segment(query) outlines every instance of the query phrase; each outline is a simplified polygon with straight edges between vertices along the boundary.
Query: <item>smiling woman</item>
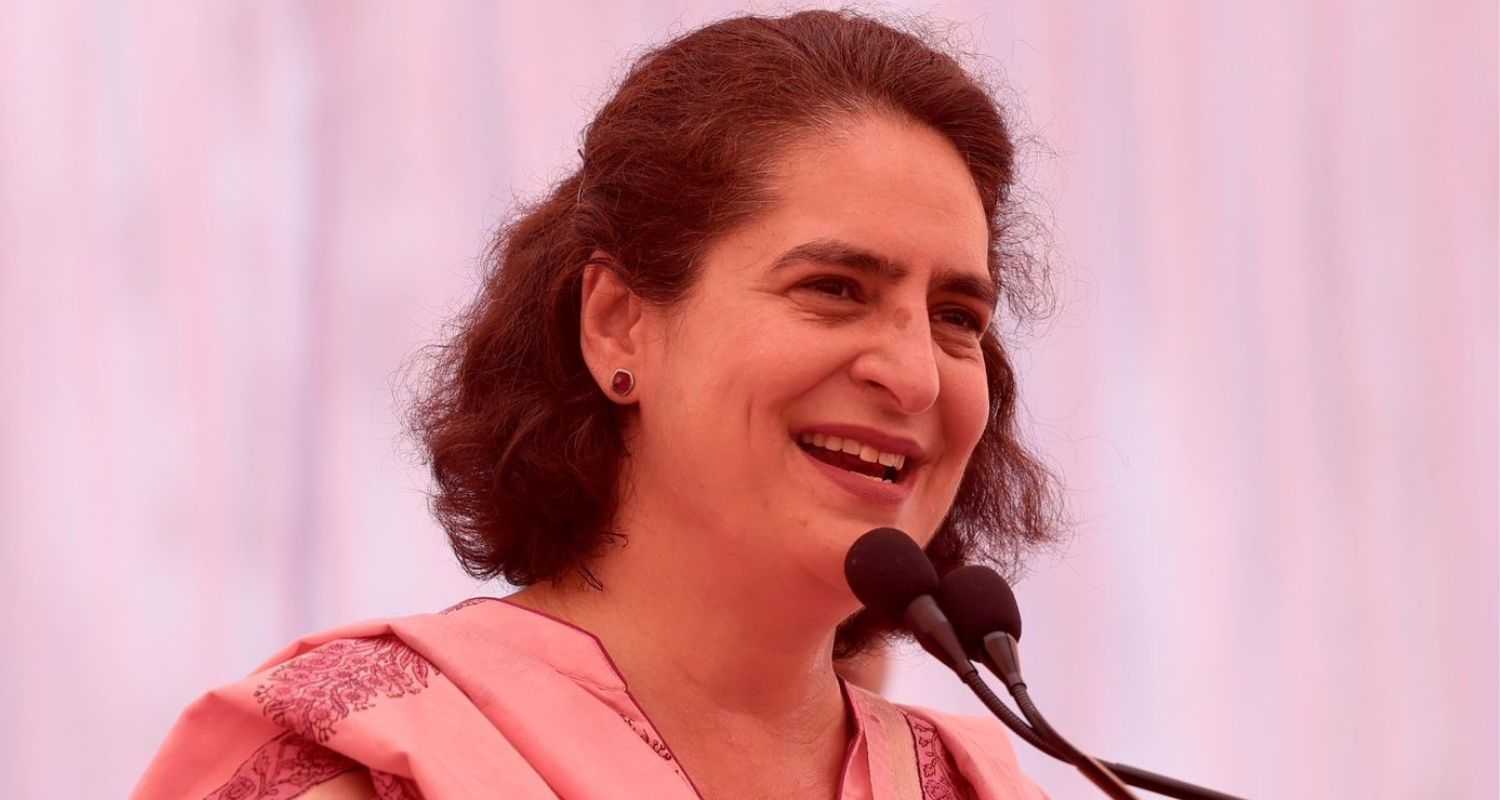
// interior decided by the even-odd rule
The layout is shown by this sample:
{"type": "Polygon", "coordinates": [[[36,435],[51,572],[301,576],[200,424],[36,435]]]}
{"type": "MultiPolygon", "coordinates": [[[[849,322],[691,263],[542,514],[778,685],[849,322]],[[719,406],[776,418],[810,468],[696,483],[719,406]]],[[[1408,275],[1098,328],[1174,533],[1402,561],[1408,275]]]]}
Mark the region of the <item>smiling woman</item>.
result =
{"type": "Polygon", "coordinates": [[[1017,440],[1015,378],[998,334],[997,304],[1020,320],[1037,309],[1044,282],[1017,235],[1012,137],[991,94],[956,62],[919,36],[849,12],[727,19],[683,36],[641,57],[587,129],[580,168],[506,226],[490,248],[491,273],[451,341],[439,347],[412,424],[429,453],[437,487],[432,506],[464,568],[479,578],[502,576],[523,590],[503,600],[475,599],[438,614],[367,623],[307,638],[189,710],[138,790],[138,797],[801,797],[836,798],[1037,797],[997,724],[893,705],[840,679],[834,666],[893,629],[861,612],[841,574],[845,551],[870,527],[900,527],[923,544],[940,571],[980,558],[1015,565],[1026,546],[1052,537],[1057,513],[1052,478],[1017,440]]]}

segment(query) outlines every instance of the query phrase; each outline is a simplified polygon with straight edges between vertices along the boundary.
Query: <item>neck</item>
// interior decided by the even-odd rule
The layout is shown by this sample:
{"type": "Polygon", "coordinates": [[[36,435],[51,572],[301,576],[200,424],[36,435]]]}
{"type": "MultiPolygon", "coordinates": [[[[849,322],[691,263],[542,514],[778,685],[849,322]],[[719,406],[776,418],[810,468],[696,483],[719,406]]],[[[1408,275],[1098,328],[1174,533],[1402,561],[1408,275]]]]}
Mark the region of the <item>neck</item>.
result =
{"type": "Polygon", "coordinates": [[[790,574],[783,554],[767,553],[762,529],[728,530],[721,520],[685,519],[671,501],[652,509],[633,502],[617,516],[615,529],[623,535],[587,566],[602,589],[575,578],[533,585],[512,598],[519,603],[560,617],[598,636],[633,694],[703,788],[705,779],[712,790],[704,796],[829,796],[837,785],[851,730],[832,659],[835,626],[854,609],[851,600],[810,575],[790,574]],[[757,765],[785,763],[787,770],[767,772],[757,765]],[[749,791],[758,782],[763,792],[749,791]]]}
{"type": "Polygon", "coordinates": [[[634,692],[676,709],[709,706],[747,722],[758,721],[770,728],[803,727],[809,714],[841,719],[842,703],[832,665],[833,630],[839,616],[810,613],[788,590],[784,581],[743,569],[738,576],[690,569],[682,563],[682,547],[653,546],[652,536],[625,532],[629,546],[616,546],[589,568],[603,588],[595,588],[576,578],[528,587],[513,599],[562,618],[598,636],[634,692]]]}
{"type": "Polygon", "coordinates": [[[751,542],[764,532],[706,530],[694,521],[636,506],[616,520],[622,537],[588,565],[602,589],[576,578],[534,585],[516,595],[516,601],[562,617],[599,636],[631,688],[647,705],[764,729],[779,736],[813,735],[843,726],[844,708],[832,662],[834,627],[854,609],[818,582],[787,574],[783,563],[760,563],[753,554],[764,547],[736,547],[736,542],[751,542]]]}

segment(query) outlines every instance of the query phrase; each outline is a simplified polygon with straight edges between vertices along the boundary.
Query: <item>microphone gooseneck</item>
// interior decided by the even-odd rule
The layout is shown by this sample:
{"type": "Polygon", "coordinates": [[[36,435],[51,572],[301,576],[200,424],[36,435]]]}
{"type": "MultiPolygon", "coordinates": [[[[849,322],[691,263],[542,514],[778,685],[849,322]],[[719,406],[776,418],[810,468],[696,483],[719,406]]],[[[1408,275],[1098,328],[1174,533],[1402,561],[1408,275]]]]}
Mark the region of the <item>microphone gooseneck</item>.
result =
{"type": "MultiPolygon", "coordinates": [[[[964,683],[984,699],[990,692],[972,663],[951,623],[933,596],[941,588],[936,572],[925,552],[905,532],[892,528],[876,528],[863,535],[850,547],[845,560],[845,577],[854,594],[867,609],[888,620],[898,620],[915,635],[921,645],[956,673],[964,683]]],[[[1136,800],[1125,785],[1102,767],[1058,738],[1044,737],[1047,741],[1114,800],[1136,800]]]]}
{"type": "Polygon", "coordinates": [[[1021,738],[1051,756],[1072,763],[1092,779],[1096,775],[1183,800],[1242,800],[1237,797],[1130,766],[1095,759],[1076,749],[1055,731],[1037,709],[1021,676],[1017,642],[1020,637],[1021,621],[1018,605],[1009,584],[994,570],[981,565],[964,565],[943,576],[938,592],[939,602],[951,619],[967,654],[986,664],[1005,684],[1031,725],[1022,721],[991,692],[980,697],[987,707],[1021,738]]]}

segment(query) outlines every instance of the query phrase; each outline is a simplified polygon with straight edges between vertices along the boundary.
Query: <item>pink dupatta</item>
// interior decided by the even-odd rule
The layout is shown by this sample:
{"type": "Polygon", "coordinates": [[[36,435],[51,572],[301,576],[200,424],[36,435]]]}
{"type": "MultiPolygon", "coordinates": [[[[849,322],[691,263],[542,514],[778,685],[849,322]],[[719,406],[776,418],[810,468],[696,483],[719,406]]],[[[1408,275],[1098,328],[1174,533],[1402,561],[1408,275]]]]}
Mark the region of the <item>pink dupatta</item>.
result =
{"type": "MultiPolygon", "coordinates": [[[[246,679],[209,692],[185,710],[132,794],[132,799],[287,800],[350,770],[368,769],[379,798],[454,800],[476,798],[597,800],[650,797],[665,800],[699,800],[699,794],[595,637],[571,625],[496,598],[472,598],[440,613],[353,624],[302,639],[282,650],[246,679]]],[[[1037,800],[1046,796],[1019,771],[1009,740],[998,723],[894,705],[879,696],[846,684],[845,690],[857,729],[846,759],[840,800],[1037,800]]]]}

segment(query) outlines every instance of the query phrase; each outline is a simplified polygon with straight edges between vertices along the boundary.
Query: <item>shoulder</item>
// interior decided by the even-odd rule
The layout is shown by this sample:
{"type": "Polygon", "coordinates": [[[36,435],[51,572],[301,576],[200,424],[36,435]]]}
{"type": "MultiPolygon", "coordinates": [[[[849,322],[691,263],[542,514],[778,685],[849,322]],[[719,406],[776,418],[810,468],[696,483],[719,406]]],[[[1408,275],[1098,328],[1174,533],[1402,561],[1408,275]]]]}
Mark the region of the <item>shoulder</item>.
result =
{"type": "Polygon", "coordinates": [[[406,623],[440,615],[363,621],[303,637],[279,650],[244,678],[209,690],[183,711],[148,767],[132,797],[237,797],[271,775],[307,789],[310,797],[382,797],[399,795],[360,792],[370,787],[370,769],[400,767],[389,759],[390,739],[413,727],[412,720],[424,718],[416,706],[432,706],[431,700],[453,702],[454,691],[443,692],[439,673],[428,658],[399,635],[406,623]]]}
{"type": "Polygon", "coordinates": [[[427,659],[392,633],[360,638],[341,638],[319,643],[292,657],[259,672],[243,685],[255,706],[245,703],[246,712],[259,712],[263,717],[310,740],[321,743],[327,742],[347,724],[369,716],[362,713],[392,701],[410,702],[425,693],[437,671],[427,659]]]}

